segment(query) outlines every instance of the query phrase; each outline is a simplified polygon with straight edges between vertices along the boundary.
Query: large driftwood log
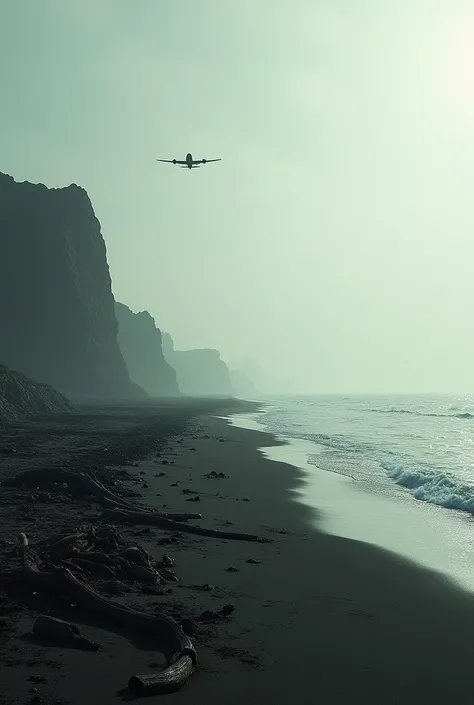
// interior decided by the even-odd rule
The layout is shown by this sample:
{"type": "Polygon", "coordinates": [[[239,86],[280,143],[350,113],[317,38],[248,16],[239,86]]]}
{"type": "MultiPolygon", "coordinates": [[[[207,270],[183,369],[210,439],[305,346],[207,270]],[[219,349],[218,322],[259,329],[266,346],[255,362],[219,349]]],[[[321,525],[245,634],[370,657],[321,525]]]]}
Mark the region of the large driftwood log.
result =
{"type": "Polygon", "coordinates": [[[191,640],[175,620],[161,613],[150,615],[116,603],[101,596],[84,580],[79,579],[67,568],[60,569],[52,565],[49,571],[39,571],[34,557],[25,552],[23,559],[23,567],[11,572],[12,576],[41,585],[59,589],[61,593],[68,593],[76,600],[77,604],[99,614],[101,618],[109,619],[115,624],[127,627],[136,631],[144,632],[158,637],[163,647],[167,649],[169,665],[160,673],[147,676],[132,676],[129,681],[129,688],[135,692],[140,692],[144,694],[173,692],[181,688],[197,666],[197,655],[191,640]],[[146,678],[151,685],[141,686],[146,678]]]}
{"type": "Polygon", "coordinates": [[[158,511],[151,508],[127,503],[127,506],[118,506],[117,503],[107,499],[101,504],[105,507],[111,509],[115,508],[122,509],[125,511],[138,511],[142,513],[146,513],[176,521],[186,521],[194,519],[202,519],[202,513],[170,513],[158,511]]]}
{"type": "Polygon", "coordinates": [[[80,568],[85,570],[91,574],[107,580],[116,577],[114,571],[108,566],[103,563],[101,563],[90,561],[78,557],[78,553],[70,559],[80,568]]]}
{"type": "Polygon", "coordinates": [[[164,672],[150,675],[140,675],[132,676],[129,680],[128,686],[130,691],[135,694],[144,696],[168,693],[173,692],[182,686],[175,687],[174,684],[185,682],[193,672],[194,666],[193,661],[191,656],[185,656],[167,668],[165,681],[163,677],[164,672]]]}
{"type": "Polygon", "coordinates": [[[75,625],[54,617],[47,615],[40,615],[36,620],[33,626],[33,633],[40,637],[57,644],[61,644],[90,651],[94,651],[100,648],[99,644],[82,636],[79,628],[75,625]]]}
{"type": "Polygon", "coordinates": [[[228,532],[200,527],[168,519],[160,515],[146,512],[134,512],[108,509],[104,509],[102,515],[104,518],[125,523],[152,525],[161,528],[204,536],[217,538],[247,541],[265,543],[270,543],[271,539],[266,538],[251,534],[232,532],[228,532]]]}

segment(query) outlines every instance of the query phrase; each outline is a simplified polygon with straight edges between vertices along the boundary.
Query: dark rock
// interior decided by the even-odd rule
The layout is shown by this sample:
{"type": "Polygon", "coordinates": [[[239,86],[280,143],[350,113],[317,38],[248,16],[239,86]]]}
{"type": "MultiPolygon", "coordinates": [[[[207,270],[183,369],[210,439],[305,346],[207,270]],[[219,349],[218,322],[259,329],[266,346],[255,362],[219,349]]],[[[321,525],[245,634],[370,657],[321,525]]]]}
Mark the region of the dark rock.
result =
{"type": "MultiPolygon", "coordinates": [[[[73,410],[73,406],[64,396],[49,385],[33,381],[21,373],[12,370],[0,364],[0,421],[13,421],[30,414],[67,412],[73,410]]],[[[5,452],[17,452],[12,449],[5,452]]]]}

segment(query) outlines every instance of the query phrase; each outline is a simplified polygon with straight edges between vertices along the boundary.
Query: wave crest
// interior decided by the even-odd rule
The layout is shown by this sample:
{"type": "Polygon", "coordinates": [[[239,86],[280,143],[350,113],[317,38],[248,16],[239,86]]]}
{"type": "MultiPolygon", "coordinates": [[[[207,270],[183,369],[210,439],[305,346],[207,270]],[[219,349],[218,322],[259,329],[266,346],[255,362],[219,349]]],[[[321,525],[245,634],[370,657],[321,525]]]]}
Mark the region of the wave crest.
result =
{"type": "Polygon", "coordinates": [[[450,509],[454,509],[474,513],[474,486],[462,483],[449,473],[435,472],[421,466],[409,467],[399,463],[385,461],[381,464],[387,474],[395,483],[403,486],[410,490],[413,496],[417,499],[450,509]]]}
{"type": "Polygon", "coordinates": [[[370,413],[393,414],[403,414],[424,417],[446,418],[469,419],[474,419],[474,414],[467,412],[463,412],[454,414],[446,413],[432,413],[389,407],[391,408],[374,408],[370,409],[370,413]]]}

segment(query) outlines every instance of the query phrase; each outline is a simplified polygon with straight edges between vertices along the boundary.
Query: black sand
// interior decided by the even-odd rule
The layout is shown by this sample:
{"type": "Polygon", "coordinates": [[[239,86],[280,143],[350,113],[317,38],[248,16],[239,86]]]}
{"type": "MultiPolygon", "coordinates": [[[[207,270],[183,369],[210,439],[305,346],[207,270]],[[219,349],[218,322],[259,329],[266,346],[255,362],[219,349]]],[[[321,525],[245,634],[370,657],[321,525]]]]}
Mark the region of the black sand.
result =
{"type": "MultiPolygon", "coordinates": [[[[141,491],[150,505],[171,510],[202,512],[202,526],[254,533],[273,538],[275,543],[262,545],[192,536],[167,547],[158,543],[167,532],[135,526],[125,530],[158,558],[165,552],[175,559],[179,582],[170,595],[148,596],[133,591],[121,598],[144,609],[167,609],[172,615],[198,617],[204,609],[218,609],[228,602],[235,606],[234,613],[217,624],[198,624],[195,642],[202,667],[177,694],[152,697],[148,702],[230,704],[274,702],[282,705],[320,703],[471,704],[472,696],[474,603],[471,596],[437,575],[379,549],[354,541],[326,535],[309,526],[310,511],[290,498],[302,474],[293,467],[263,459],[256,447],[275,443],[271,436],[231,427],[210,414],[232,413],[230,403],[212,406],[197,402],[191,407],[92,412],[84,424],[76,424],[72,440],[44,432],[42,441],[36,436],[37,453],[15,459],[2,455],[2,478],[33,462],[50,462],[53,450],[60,463],[79,468],[82,462],[101,472],[100,447],[107,435],[111,463],[120,461],[121,453],[150,455],[128,470],[149,485],[141,491]],[[203,476],[212,471],[226,473],[226,479],[208,479],[203,476]],[[189,503],[183,489],[191,489],[200,502],[189,503]],[[216,589],[209,593],[192,586],[211,583],[216,589]],[[85,450],[93,438],[97,442],[93,454],[85,450]],[[161,456],[154,455],[160,445],[161,456]]],[[[15,611],[11,596],[1,593],[0,610],[6,609],[9,627],[2,630],[0,689],[4,703],[25,703],[39,693],[44,703],[69,702],[75,705],[106,705],[130,699],[126,687],[130,675],[151,670],[164,661],[151,644],[75,613],[71,607],[69,617],[88,630],[86,635],[103,643],[102,651],[92,654],[31,643],[27,635],[36,614],[32,600],[21,612],[15,611]],[[46,678],[37,685],[28,679],[33,675],[46,678]]],[[[24,503],[23,492],[0,488],[0,540],[14,540],[23,529],[32,539],[57,527],[92,521],[101,514],[96,504],[73,500],[44,504],[13,514],[11,502],[24,503]]],[[[2,563],[8,563],[8,544],[2,543],[2,563]]]]}

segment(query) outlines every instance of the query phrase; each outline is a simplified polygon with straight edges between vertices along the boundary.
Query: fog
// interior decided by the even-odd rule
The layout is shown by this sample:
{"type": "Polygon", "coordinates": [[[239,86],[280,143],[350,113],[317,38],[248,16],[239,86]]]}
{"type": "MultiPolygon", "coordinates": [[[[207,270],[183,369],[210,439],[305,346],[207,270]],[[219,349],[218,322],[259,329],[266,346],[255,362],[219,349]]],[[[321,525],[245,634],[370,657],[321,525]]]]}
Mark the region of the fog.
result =
{"type": "Polygon", "coordinates": [[[161,328],[171,333],[177,348],[216,347],[229,363],[252,357],[271,375],[291,381],[296,392],[432,392],[474,390],[474,334],[472,325],[474,212],[471,193],[474,156],[474,6],[458,0],[296,0],[290,4],[264,0],[177,0],[173,2],[109,0],[8,0],[0,6],[1,170],[19,179],[60,186],[74,182],[86,187],[103,228],[115,297],[135,310],[148,310],[161,328]],[[195,158],[223,158],[192,172],[154,160],[183,158],[189,150],[195,158]]]}

